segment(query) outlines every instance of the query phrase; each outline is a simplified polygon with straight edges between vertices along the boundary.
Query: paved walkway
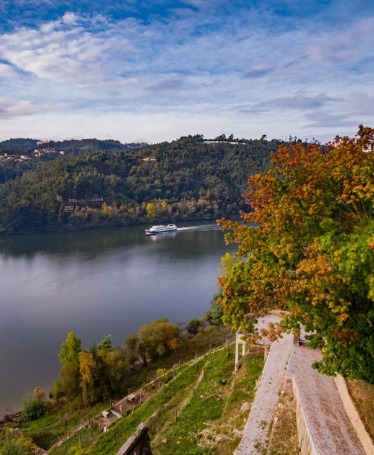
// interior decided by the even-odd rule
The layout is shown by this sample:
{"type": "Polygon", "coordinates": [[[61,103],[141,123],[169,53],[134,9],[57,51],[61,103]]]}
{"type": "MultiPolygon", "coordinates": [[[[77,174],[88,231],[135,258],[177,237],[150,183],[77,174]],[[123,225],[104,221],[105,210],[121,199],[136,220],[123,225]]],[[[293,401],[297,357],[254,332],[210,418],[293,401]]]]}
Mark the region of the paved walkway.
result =
{"type": "Polygon", "coordinates": [[[297,394],[304,413],[304,417],[311,434],[315,453],[319,455],[365,455],[365,452],[348,417],[333,377],[321,374],[311,367],[312,363],[319,361],[322,357],[320,351],[309,349],[305,347],[295,347],[292,352],[286,375],[292,377],[294,381],[297,394]]]}
{"type": "Polygon", "coordinates": [[[235,453],[235,455],[259,455],[259,447],[266,447],[266,442],[269,425],[272,422],[275,410],[277,406],[285,375],[288,360],[292,351],[293,343],[293,336],[287,334],[281,339],[274,342],[271,346],[260,381],[258,385],[256,395],[252,405],[250,414],[245,427],[241,443],[235,453]]]}
{"type": "Polygon", "coordinates": [[[308,428],[310,432],[316,455],[365,455],[365,452],[348,418],[333,378],[321,374],[310,366],[321,358],[320,352],[303,347],[294,347],[292,335],[284,335],[283,338],[273,343],[270,349],[263,372],[258,385],[256,395],[243,434],[242,440],[234,455],[259,455],[267,445],[266,441],[270,424],[272,421],[278,404],[279,396],[286,375],[293,378],[308,428]]]}

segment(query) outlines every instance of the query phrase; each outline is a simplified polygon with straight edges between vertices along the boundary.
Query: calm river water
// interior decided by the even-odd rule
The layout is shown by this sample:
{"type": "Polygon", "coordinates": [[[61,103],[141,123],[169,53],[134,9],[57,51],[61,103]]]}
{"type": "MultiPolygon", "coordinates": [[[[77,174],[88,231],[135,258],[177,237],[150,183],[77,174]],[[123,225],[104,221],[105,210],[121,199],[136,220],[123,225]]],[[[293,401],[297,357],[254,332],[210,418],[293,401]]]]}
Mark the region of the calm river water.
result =
{"type": "Polygon", "coordinates": [[[0,240],[0,415],[19,410],[22,399],[38,385],[48,394],[54,381],[58,378],[60,346],[69,331],[73,330],[85,348],[111,334],[113,346],[120,345],[130,333],[137,332],[140,326],[163,316],[174,322],[185,322],[193,318],[203,316],[209,307],[212,298],[216,291],[221,258],[229,248],[224,242],[223,234],[214,223],[189,226],[181,226],[178,232],[145,237],[144,227],[134,227],[117,230],[14,237],[0,240]]]}

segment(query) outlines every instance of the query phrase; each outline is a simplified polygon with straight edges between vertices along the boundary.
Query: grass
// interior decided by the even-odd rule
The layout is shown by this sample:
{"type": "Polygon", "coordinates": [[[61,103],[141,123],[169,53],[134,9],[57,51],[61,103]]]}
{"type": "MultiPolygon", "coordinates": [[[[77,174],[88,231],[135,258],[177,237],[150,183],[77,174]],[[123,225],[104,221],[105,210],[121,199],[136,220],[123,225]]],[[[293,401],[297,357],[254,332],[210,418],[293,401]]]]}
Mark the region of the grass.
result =
{"type": "MultiPolygon", "coordinates": [[[[107,433],[102,432],[92,425],[82,429],[60,446],[53,449],[49,455],[66,455],[72,446],[86,448],[89,455],[114,455],[143,421],[149,427],[153,455],[224,455],[234,452],[241,439],[241,434],[248,417],[250,405],[254,397],[256,382],[263,368],[263,352],[260,347],[257,352],[252,348],[251,354],[241,359],[238,373],[233,377],[234,357],[234,346],[226,347],[225,340],[231,335],[227,330],[213,327],[204,330],[186,346],[171,357],[140,371],[130,379],[131,389],[136,391],[141,385],[151,394],[146,401],[127,411],[123,417],[111,425],[107,433]],[[223,343],[221,349],[214,352],[213,347],[223,343]],[[145,382],[155,378],[153,382],[145,386],[145,382]],[[244,403],[247,411],[241,410],[244,403]]],[[[66,437],[71,431],[83,422],[91,422],[100,415],[102,410],[109,409],[109,403],[102,403],[90,408],[82,408],[76,401],[54,411],[35,421],[21,424],[22,434],[31,437],[41,448],[48,449],[58,440],[66,437]]],[[[299,454],[296,424],[296,405],[290,382],[286,381],[280,394],[275,420],[263,423],[268,433],[267,447],[258,447],[258,451],[271,455],[299,454]]],[[[370,435],[374,439],[374,386],[362,381],[347,381],[350,393],[370,435]]]]}
{"type": "MultiPolygon", "coordinates": [[[[133,375],[129,381],[133,391],[143,386],[149,394],[147,401],[125,411],[123,417],[111,425],[106,433],[100,431],[93,425],[84,428],[61,445],[51,450],[50,455],[66,455],[72,446],[84,448],[91,455],[115,455],[119,449],[133,433],[141,422],[145,422],[149,429],[153,455],[224,455],[234,452],[239,443],[255,393],[256,382],[262,371],[264,361],[263,348],[251,349],[251,354],[241,359],[237,374],[233,375],[235,346],[228,346],[225,342],[232,334],[226,328],[209,327],[203,330],[186,345],[172,356],[133,375]],[[220,350],[213,350],[217,345],[221,345],[220,350]],[[146,381],[154,380],[145,386],[146,381]]],[[[22,430],[25,435],[32,437],[37,444],[46,450],[59,439],[63,439],[74,428],[84,422],[92,422],[100,416],[102,410],[109,409],[109,403],[102,403],[92,408],[82,410],[76,402],[69,405],[36,421],[26,423],[22,425],[22,430]]],[[[266,423],[270,441],[267,455],[279,455],[297,453],[297,438],[293,394],[285,390],[280,397],[281,415],[277,423],[266,423]],[[289,444],[295,442],[295,450],[289,444]]]]}
{"type": "Polygon", "coordinates": [[[33,421],[24,422],[21,427],[24,435],[32,438],[38,446],[46,450],[83,422],[87,421],[97,415],[105,408],[105,404],[101,403],[89,408],[82,408],[76,401],[66,406],[58,412],[56,411],[49,413],[37,420],[33,421]]]}
{"type": "Polygon", "coordinates": [[[253,400],[255,392],[255,385],[263,367],[263,353],[259,352],[242,359],[242,364],[236,376],[232,376],[234,364],[234,346],[229,351],[225,348],[207,355],[166,373],[157,383],[157,387],[151,397],[111,425],[107,433],[101,433],[96,430],[85,429],[75,435],[74,439],[51,451],[51,455],[60,455],[68,453],[70,447],[80,444],[83,448],[89,445],[89,453],[93,455],[115,455],[119,449],[132,434],[141,422],[146,422],[150,435],[153,455],[221,455],[234,452],[240,440],[238,431],[243,430],[249,411],[242,412],[240,406],[253,400]]]}
{"type": "Polygon", "coordinates": [[[54,449],[53,452],[54,455],[66,455],[72,447],[78,447],[85,448],[89,447],[94,444],[97,439],[97,433],[93,429],[89,428],[85,428],[70,438],[62,445],[54,449]]]}
{"type": "Polygon", "coordinates": [[[262,371],[263,355],[245,358],[241,369],[237,377],[231,380],[233,368],[233,351],[229,358],[225,349],[208,357],[203,364],[200,363],[201,370],[198,380],[190,383],[184,397],[190,398],[185,403],[181,398],[176,400],[177,405],[172,408],[177,413],[169,412],[170,417],[166,421],[150,427],[152,450],[155,455],[188,454],[223,454],[232,453],[241,439],[235,436],[239,428],[243,429],[247,414],[244,419],[240,408],[244,402],[253,400],[256,380],[262,371]]]}

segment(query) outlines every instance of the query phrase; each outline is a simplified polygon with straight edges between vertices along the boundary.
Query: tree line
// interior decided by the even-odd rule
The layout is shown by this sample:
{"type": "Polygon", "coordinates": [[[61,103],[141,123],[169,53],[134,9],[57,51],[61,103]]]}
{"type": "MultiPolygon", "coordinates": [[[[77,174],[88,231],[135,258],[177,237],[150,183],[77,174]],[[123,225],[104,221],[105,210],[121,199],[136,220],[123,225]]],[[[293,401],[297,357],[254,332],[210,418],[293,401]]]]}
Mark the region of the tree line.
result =
{"type": "Polygon", "coordinates": [[[279,141],[253,140],[232,144],[227,140],[208,145],[201,135],[184,137],[174,141],[130,150],[113,152],[105,151],[87,153],[76,156],[61,156],[30,169],[26,172],[9,174],[10,179],[0,186],[0,233],[7,234],[85,229],[133,224],[202,219],[215,219],[222,216],[237,216],[242,205],[240,201],[249,176],[258,172],[265,172],[270,167],[270,153],[278,148],[279,141]]]}

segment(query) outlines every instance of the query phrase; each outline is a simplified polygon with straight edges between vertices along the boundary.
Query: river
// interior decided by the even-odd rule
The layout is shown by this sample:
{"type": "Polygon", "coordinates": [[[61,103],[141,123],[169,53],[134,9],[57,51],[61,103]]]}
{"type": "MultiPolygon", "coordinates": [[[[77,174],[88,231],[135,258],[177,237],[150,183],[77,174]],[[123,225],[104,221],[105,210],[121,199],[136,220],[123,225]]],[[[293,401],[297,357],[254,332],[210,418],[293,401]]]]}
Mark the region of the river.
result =
{"type": "Polygon", "coordinates": [[[82,347],[89,347],[110,334],[114,346],[121,345],[129,334],[137,332],[140,326],[163,316],[174,322],[185,322],[193,318],[202,317],[208,309],[213,296],[217,291],[217,277],[219,273],[221,257],[232,248],[225,245],[223,234],[216,225],[211,223],[179,226],[178,232],[148,236],[144,232],[144,227],[131,227],[115,230],[10,237],[0,239],[0,416],[20,409],[22,399],[38,385],[48,394],[58,375],[60,366],[58,356],[61,344],[71,329],[82,340],[82,347]]]}

